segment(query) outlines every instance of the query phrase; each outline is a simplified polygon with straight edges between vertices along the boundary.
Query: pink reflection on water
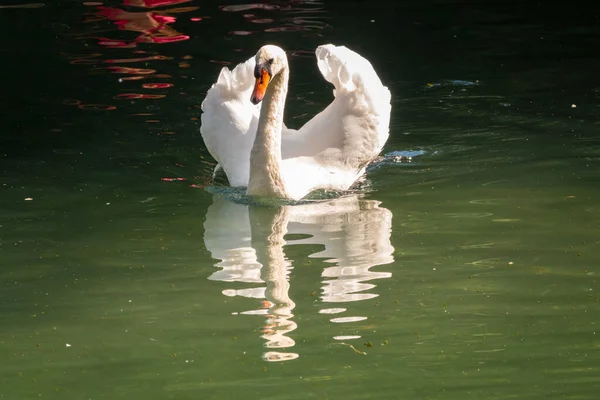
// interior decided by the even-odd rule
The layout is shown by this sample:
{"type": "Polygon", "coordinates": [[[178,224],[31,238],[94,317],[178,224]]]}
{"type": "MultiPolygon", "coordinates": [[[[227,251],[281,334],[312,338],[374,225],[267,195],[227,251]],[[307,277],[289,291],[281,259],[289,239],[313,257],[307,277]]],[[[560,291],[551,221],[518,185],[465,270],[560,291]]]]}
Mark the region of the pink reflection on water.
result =
{"type": "Polygon", "coordinates": [[[134,58],[114,59],[104,60],[105,63],[131,63],[147,61],[156,60],[167,60],[172,58],[160,55],[155,55],[157,56],[151,56],[138,58],[134,58]]]}
{"type": "Polygon", "coordinates": [[[256,18],[258,17],[254,14],[244,14],[243,17],[253,23],[270,23],[275,22],[275,20],[271,18],[256,18]]]}
{"type": "Polygon", "coordinates": [[[63,105],[76,106],[80,109],[96,111],[111,111],[116,109],[116,106],[103,104],[83,104],[80,100],[76,99],[67,99],[63,100],[63,105]]]}
{"type": "Polygon", "coordinates": [[[276,10],[280,8],[280,6],[260,3],[254,3],[252,4],[230,5],[222,6],[218,7],[223,11],[232,12],[236,12],[249,10],[253,9],[276,10]]]}
{"type": "Polygon", "coordinates": [[[277,27],[264,29],[265,32],[281,32],[306,31],[311,29],[306,27],[292,26],[279,26],[281,27],[277,27]]]}
{"type": "Polygon", "coordinates": [[[124,41],[114,40],[109,38],[99,37],[88,37],[91,39],[96,39],[98,42],[98,44],[104,47],[113,48],[131,48],[136,47],[136,43],[133,43],[124,41]]]}
{"type": "Polygon", "coordinates": [[[114,73],[125,74],[130,74],[143,75],[152,74],[156,72],[156,70],[152,69],[138,68],[134,68],[118,66],[108,66],[107,69],[114,73]]]}
{"type": "Polygon", "coordinates": [[[142,85],[143,88],[150,89],[159,89],[168,88],[174,86],[173,84],[169,83],[146,83],[142,85]]]}
{"type": "Polygon", "coordinates": [[[164,177],[160,179],[163,181],[167,181],[171,182],[176,181],[183,181],[187,180],[186,178],[178,177],[172,178],[168,177],[164,177]]]}
{"type": "Polygon", "coordinates": [[[133,6],[147,8],[153,8],[165,6],[178,4],[190,2],[192,0],[124,0],[124,5],[129,6],[133,6]]]}
{"type": "Polygon", "coordinates": [[[231,35],[242,36],[244,36],[250,35],[254,32],[250,31],[232,31],[228,33],[231,35]]]}
{"type": "Polygon", "coordinates": [[[116,99],[157,99],[166,97],[166,95],[147,94],[137,93],[123,93],[125,94],[120,94],[114,97],[116,99]]]}
{"type": "Polygon", "coordinates": [[[129,48],[135,47],[134,43],[121,42],[115,41],[99,41],[98,44],[109,47],[129,48]]]}
{"type": "Polygon", "coordinates": [[[96,59],[102,55],[99,53],[92,53],[94,54],[84,55],[67,55],[72,59],[69,63],[74,65],[83,64],[83,65],[88,64],[96,64],[102,61],[96,59]]]}
{"type": "MultiPolygon", "coordinates": [[[[86,34],[74,35],[81,40],[93,40],[96,46],[89,46],[88,49],[120,49],[119,53],[108,58],[100,53],[84,55],[68,55],[71,64],[82,65],[91,65],[97,72],[99,66],[109,73],[122,75],[115,82],[119,82],[121,87],[112,89],[118,92],[109,95],[115,99],[159,99],[167,96],[164,94],[136,93],[145,90],[149,92],[174,87],[173,83],[163,82],[173,75],[157,73],[157,61],[173,59],[148,49],[147,44],[154,45],[185,41],[191,37],[174,29],[173,25],[177,23],[177,14],[196,12],[200,7],[188,5],[192,0],[120,0],[120,7],[116,2],[89,1],[81,0],[80,4],[88,6],[83,22],[91,24],[86,34]],[[132,82],[151,79],[160,81],[142,84],[132,82]],[[138,63],[142,68],[129,67],[124,65],[138,63]],[[136,50],[143,42],[145,50],[136,50]],[[137,89],[130,86],[135,85],[137,89]]],[[[105,104],[98,99],[90,105],[78,100],[66,99],[63,104],[78,107],[85,110],[115,110],[115,105],[105,104]]],[[[189,20],[200,21],[210,17],[197,16],[189,20]]],[[[180,67],[190,66],[185,61],[180,67]]]]}
{"type": "MultiPolygon", "coordinates": [[[[166,13],[167,11],[176,12],[196,11],[197,7],[189,7],[182,9],[173,9],[164,11],[138,12],[131,12],[123,10],[119,8],[99,6],[97,16],[113,21],[119,30],[127,30],[141,33],[132,41],[127,42],[119,40],[114,40],[106,39],[99,41],[99,44],[108,47],[115,47],[119,48],[128,47],[134,47],[139,43],[154,43],[158,44],[176,42],[190,39],[189,36],[182,34],[168,25],[175,23],[177,18],[166,13]]],[[[148,0],[142,0],[129,3],[134,3],[125,5],[134,5],[147,8],[180,3],[185,1],[168,1],[152,2],[148,0]]]]}

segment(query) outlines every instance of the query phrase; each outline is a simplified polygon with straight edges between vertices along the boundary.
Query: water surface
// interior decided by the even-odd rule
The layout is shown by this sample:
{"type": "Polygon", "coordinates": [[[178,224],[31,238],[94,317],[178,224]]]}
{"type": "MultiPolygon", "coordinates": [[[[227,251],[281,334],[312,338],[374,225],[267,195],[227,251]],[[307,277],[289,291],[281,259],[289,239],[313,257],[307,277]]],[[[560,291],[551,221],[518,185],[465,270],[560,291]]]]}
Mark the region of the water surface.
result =
{"type": "Polygon", "coordinates": [[[339,399],[403,398],[428,399],[595,399],[600,388],[600,283],[600,150],[596,44],[599,38],[598,9],[536,2],[443,1],[363,2],[334,1],[222,2],[132,0],[99,2],[70,1],[57,4],[15,1],[0,8],[6,39],[1,47],[5,102],[0,121],[0,398],[339,399]],[[214,164],[199,135],[200,102],[221,68],[249,59],[263,43],[276,43],[288,49],[292,71],[286,123],[297,127],[331,101],[331,90],[319,75],[312,54],[317,44],[344,44],[368,58],[393,93],[393,110],[389,141],[361,187],[350,193],[292,206],[256,206],[234,191],[211,187],[214,164]]]}

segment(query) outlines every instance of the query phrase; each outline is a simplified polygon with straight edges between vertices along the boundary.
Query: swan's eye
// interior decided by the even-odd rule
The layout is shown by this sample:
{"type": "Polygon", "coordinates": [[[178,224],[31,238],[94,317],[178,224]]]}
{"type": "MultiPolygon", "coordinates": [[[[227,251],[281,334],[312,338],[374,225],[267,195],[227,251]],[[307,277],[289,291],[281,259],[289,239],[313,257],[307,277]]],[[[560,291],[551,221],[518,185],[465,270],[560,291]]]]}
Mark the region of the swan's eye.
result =
{"type": "Polygon", "coordinates": [[[269,58],[267,62],[270,64],[273,64],[274,60],[273,58],[270,58],[270,60],[269,58]]]}

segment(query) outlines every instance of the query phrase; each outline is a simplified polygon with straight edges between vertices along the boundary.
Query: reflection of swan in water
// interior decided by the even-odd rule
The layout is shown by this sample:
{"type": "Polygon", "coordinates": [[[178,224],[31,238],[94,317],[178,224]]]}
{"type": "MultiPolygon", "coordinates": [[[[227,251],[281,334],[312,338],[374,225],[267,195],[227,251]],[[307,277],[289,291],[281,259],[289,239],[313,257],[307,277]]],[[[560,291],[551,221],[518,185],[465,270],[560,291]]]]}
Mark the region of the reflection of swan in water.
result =
{"type": "MultiPolygon", "coordinates": [[[[325,246],[323,250],[309,257],[326,259],[332,266],[324,269],[322,302],[327,303],[359,301],[376,297],[376,293],[366,293],[376,286],[366,281],[390,277],[392,273],[370,271],[371,267],[393,262],[393,248],[390,242],[392,213],[388,210],[380,207],[378,201],[364,199],[358,195],[346,196],[334,199],[291,206],[266,207],[237,204],[215,194],[206,216],[204,241],[213,258],[220,260],[215,266],[221,268],[208,279],[229,282],[266,283],[266,287],[253,287],[235,290],[229,289],[223,291],[224,295],[245,297],[268,300],[263,304],[269,309],[246,311],[242,314],[266,314],[267,318],[263,334],[267,348],[291,348],[295,343],[287,334],[298,327],[292,320],[295,304],[289,297],[289,285],[288,278],[293,260],[289,260],[284,253],[284,245],[304,244],[325,246]],[[286,234],[300,235],[299,239],[283,239],[286,234]]],[[[278,361],[297,358],[299,354],[270,351],[262,355],[266,361],[278,361]]],[[[320,312],[326,314],[344,313],[345,308],[324,308],[320,312]]],[[[331,322],[343,322],[360,320],[366,317],[333,318],[331,322]]]]}

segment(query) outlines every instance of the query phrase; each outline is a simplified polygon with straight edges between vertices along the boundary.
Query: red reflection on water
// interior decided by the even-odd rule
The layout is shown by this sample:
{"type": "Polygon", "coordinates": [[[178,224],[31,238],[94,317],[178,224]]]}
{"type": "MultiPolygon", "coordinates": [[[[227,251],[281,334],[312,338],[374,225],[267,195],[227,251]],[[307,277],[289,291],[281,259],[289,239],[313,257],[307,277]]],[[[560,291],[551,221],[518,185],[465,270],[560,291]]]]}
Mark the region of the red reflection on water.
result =
{"type": "Polygon", "coordinates": [[[96,64],[102,61],[99,60],[95,58],[102,56],[101,55],[100,53],[92,53],[94,54],[84,55],[77,55],[65,54],[68,56],[73,59],[70,62],[70,64],[96,64]]]}
{"type": "MultiPolygon", "coordinates": [[[[139,43],[155,43],[160,44],[188,40],[189,36],[180,33],[168,25],[175,22],[176,18],[163,12],[129,12],[118,8],[99,6],[97,15],[112,21],[117,25],[119,30],[125,30],[137,32],[141,34],[133,40],[128,42],[103,38],[98,43],[106,47],[114,47],[118,48],[129,47],[134,47],[139,43]]],[[[158,2],[153,2],[149,0],[134,1],[137,4],[129,4],[126,0],[125,5],[137,5],[141,7],[150,8],[156,7],[159,5],[167,5],[185,2],[183,1],[169,1],[165,0],[158,2]]],[[[183,9],[169,11],[176,12],[189,11],[198,7],[190,7],[183,9]]]]}
{"type": "Polygon", "coordinates": [[[146,8],[154,8],[163,6],[179,4],[184,3],[191,1],[192,0],[124,0],[124,5],[129,6],[134,6],[146,8]]]}
{"type": "Polygon", "coordinates": [[[166,97],[166,95],[147,94],[137,93],[123,93],[125,94],[120,94],[114,97],[116,99],[157,99],[166,97]]]}
{"type": "Polygon", "coordinates": [[[302,31],[306,31],[311,29],[307,27],[293,26],[279,26],[281,27],[277,27],[264,29],[265,32],[287,32],[302,31]]]}
{"type": "Polygon", "coordinates": [[[164,56],[158,55],[155,56],[144,57],[138,58],[114,59],[105,60],[104,62],[107,63],[132,63],[145,61],[158,60],[167,60],[172,58],[164,56]]]}
{"type": "Polygon", "coordinates": [[[146,83],[142,85],[143,88],[152,89],[157,89],[168,88],[174,86],[173,84],[169,83],[146,83]]]}
{"type": "Polygon", "coordinates": [[[234,12],[244,11],[253,9],[276,10],[280,8],[280,6],[260,3],[255,3],[251,4],[232,5],[222,6],[218,7],[223,11],[234,12]]]}
{"type": "MultiPolygon", "coordinates": [[[[82,20],[90,26],[86,33],[72,35],[81,40],[93,40],[95,46],[86,45],[89,50],[97,51],[99,47],[103,49],[118,49],[123,50],[109,59],[101,53],[82,55],[76,54],[68,55],[71,64],[90,65],[95,71],[100,65],[110,73],[120,74],[117,81],[122,85],[111,96],[116,99],[160,99],[167,95],[121,92],[128,91],[138,92],[142,88],[150,92],[175,86],[165,81],[173,77],[168,74],[160,74],[153,67],[158,67],[154,61],[169,60],[173,58],[161,55],[145,46],[145,50],[137,50],[141,43],[162,44],[188,40],[190,37],[174,29],[173,25],[177,22],[177,14],[196,12],[200,8],[189,4],[192,0],[120,0],[120,5],[111,8],[106,1],[81,0],[80,3],[88,7],[82,20]],[[160,81],[144,84],[132,82],[147,79],[160,81]],[[124,66],[135,62],[144,69],[124,66]],[[130,87],[133,83],[137,88],[130,87]]],[[[108,104],[102,104],[102,100],[96,99],[97,103],[87,104],[80,100],[66,99],[63,104],[75,106],[85,110],[115,110],[115,106],[108,104]]],[[[210,17],[199,16],[194,17],[188,13],[187,17],[196,22],[210,17]]],[[[180,67],[190,66],[185,61],[180,67]]],[[[117,1],[109,3],[116,5],[117,1]]]]}
{"type": "Polygon", "coordinates": [[[119,48],[131,48],[136,46],[136,44],[134,43],[130,43],[123,41],[117,41],[105,38],[95,38],[98,39],[98,44],[99,44],[106,47],[119,48]]]}
{"type": "Polygon", "coordinates": [[[256,15],[252,14],[244,14],[243,17],[253,23],[270,23],[275,22],[275,20],[271,18],[257,18],[256,15]]]}
{"type": "Polygon", "coordinates": [[[152,74],[156,72],[157,71],[153,69],[135,68],[116,66],[108,66],[107,69],[108,69],[114,73],[125,74],[130,74],[143,75],[152,74]]]}

